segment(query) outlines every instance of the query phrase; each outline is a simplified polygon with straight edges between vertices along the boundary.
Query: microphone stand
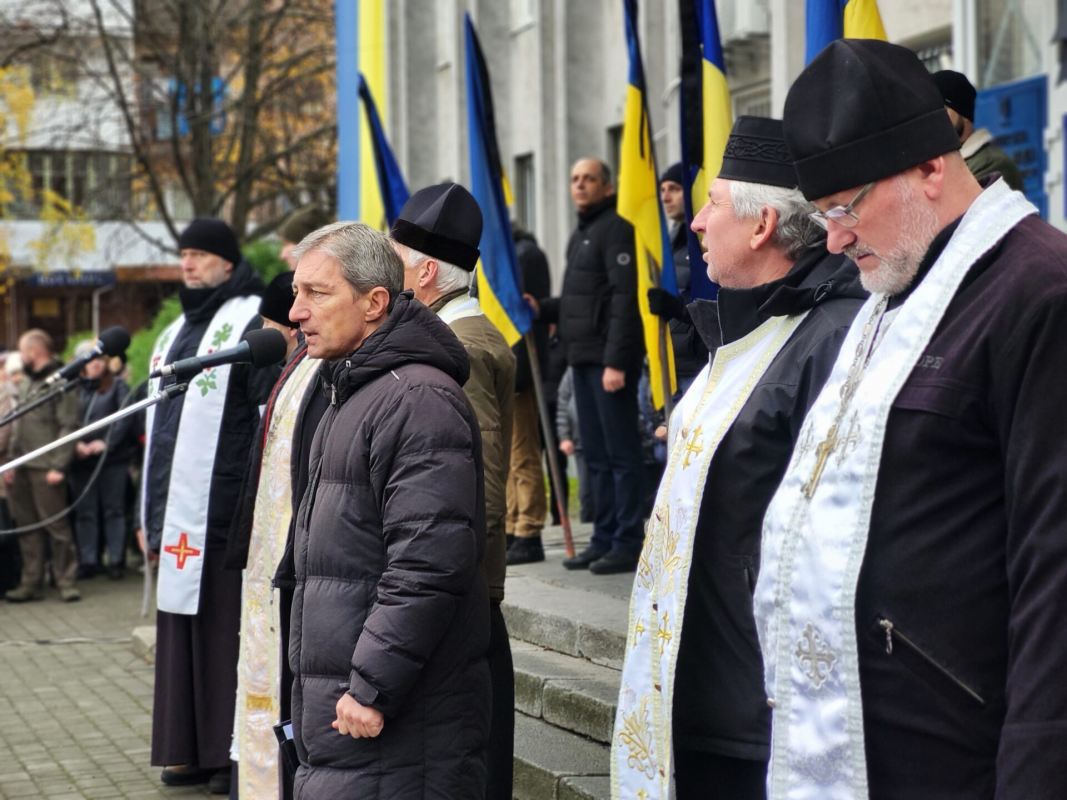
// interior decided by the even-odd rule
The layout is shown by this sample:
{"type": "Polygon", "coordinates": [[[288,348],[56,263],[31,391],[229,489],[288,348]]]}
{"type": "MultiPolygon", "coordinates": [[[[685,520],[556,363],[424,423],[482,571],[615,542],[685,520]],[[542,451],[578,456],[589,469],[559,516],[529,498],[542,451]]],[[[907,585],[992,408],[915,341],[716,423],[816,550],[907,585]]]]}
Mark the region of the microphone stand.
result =
{"type": "Polygon", "coordinates": [[[188,382],[173,384],[163,389],[160,394],[140,401],[35,450],[0,466],[1,475],[57,448],[80,439],[86,434],[108,426],[114,422],[168,399],[171,399],[185,392],[188,387],[188,382]]]}
{"type": "Polygon", "coordinates": [[[85,378],[78,377],[54,387],[46,393],[21,406],[17,407],[0,420],[0,427],[4,427],[24,415],[59,396],[83,385],[85,378]]]}

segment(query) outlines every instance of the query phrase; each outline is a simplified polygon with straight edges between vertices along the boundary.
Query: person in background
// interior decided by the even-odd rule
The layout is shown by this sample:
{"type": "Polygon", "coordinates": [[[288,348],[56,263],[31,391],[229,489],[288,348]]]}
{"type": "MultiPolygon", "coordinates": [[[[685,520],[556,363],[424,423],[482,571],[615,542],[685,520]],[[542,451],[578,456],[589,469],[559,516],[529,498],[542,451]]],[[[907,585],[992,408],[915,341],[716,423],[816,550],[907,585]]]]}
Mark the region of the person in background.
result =
{"type": "Polygon", "coordinates": [[[333,221],[331,217],[318,205],[313,203],[292,211],[278,229],[278,234],[282,245],[279,257],[289,265],[290,271],[294,270],[296,265],[292,256],[293,248],[309,234],[333,221]]]}
{"type": "MultiPolygon", "coordinates": [[[[77,561],[71,528],[65,512],[68,505],[66,479],[74,452],[74,445],[64,445],[40,456],[28,463],[4,474],[4,479],[8,484],[10,509],[17,525],[24,526],[48,520],[48,524],[19,536],[22,564],[20,587],[6,593],[8,602],[23,602],[43,599],[47,534],[55,579],[62,600],[68,602],[80,600],[82,596],[76,587],[77,561]]],[[[18,458],[75,431],[77,427],[77,397],[72,393],[63,393],[14,421],[9,451],[10,458],[18,458]]],[[[42,389],[47,378],[62,367],[62,363],[55,355],[53,340],[45,331],[33,329],[20,336],[19,347],[25,375],[18,385],[18,402],[22,402],[42,389]]]]}
{"type": "Polygon", "coordinates": [[[973,176],[979,179],[998,172],[1012,189],[1019,191],[1024,189],[1022,174],[1011,156],[995,143],[988,129],[984,128],[975,129],[974,122],[977,92],[965,74],[951,70],[942,70],[933,74],[933,79],[939,90],[948,115],[962,144],[960,152],[973,176]]]}
{"type": "MultiPolygon", "coordinates": [[[[548,325],[542,322],[534,322],[532,332],[539,363],[531,366],[526,340],[521,340],[512,347],[516,358],[515,400],[510,469],[508,474],[506,531],[508,542],[507,563],[511,565],[544,561],[544,553],[541,536],[546,516],[545,472],[542,463],[542,446],[538,408],[531,369],[536,368],[544,376],[548,351],[548,325]]],[[[523,291],[536,297],[547,296],[552,291],[548,261],[533,235],[514,222],[512,228],[523,291]]]]}
{"type": "MultiPolygon", "coordinates": [[[[93,578],[102,566],[99,549],[101,527],[107,546],[107,575],[114,580],[122,579],[124,569],[127,532],[126,519],[126,491],[129,461],[134,452],[134,443],[129,435],[135,420],[128,416],[107,427],[84,435],[75,445],[74,458],[70,472],[71,494],[74,499],[82,498],[75,509],[75,526],[80,562],[79,579],[93,578]],[[90,481],[101,458],[105,461],[95,480],[90,481]]],[[[78,394],[78,427],[84,427],[118,411],[129,393],[128,384],[109,370],[107,357],[98,357],[88,363],[82,373],[83,384],[78,394]]],[[[79,344],[74,351],[75,358],[83,356],[92,350],[93,342],[86,341],[79,344]]]]}
{"type": "MultiPolygon", "coordinates": [[[[5,592],[18,586],[20,578],[21,564],[17,535],[0,533],[0,592],[5,592]]],[[[17,379],[22,377],[22,368],[21,359],[17,351],[11,351],[0,355],[0,419],[13,409],[17,379]]],[[[6,481],[0,479],[0,531],[11,529],[15,526],[8,507],[6,481]]],[[[12,429],[10,424],[0,427],[0,463],[7,462],[12,429]]]]}
{"type": "MultiPolygon", "coordinates": [[[[558,385],[555,423],[559,450],[565,457],[574,457],[578,476],[579,518],[582,523],[592,522],[594,517],[594,507],[591,484],[589,480],[578,426],[577,411],[573,390],[573,371],[568,367],[558,385]]],[[[561,473],[566,476],[565,468],[561,473]]]]}

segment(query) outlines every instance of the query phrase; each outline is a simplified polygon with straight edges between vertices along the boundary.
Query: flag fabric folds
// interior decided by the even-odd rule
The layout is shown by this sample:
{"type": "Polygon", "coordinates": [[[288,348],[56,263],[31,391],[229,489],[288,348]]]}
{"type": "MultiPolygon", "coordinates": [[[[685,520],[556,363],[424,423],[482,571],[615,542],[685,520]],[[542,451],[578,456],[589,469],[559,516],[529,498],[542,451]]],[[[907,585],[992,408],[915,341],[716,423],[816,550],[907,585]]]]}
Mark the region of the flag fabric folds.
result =
{"type": "Polygon", "coordinates": [[[661,318],[649,310],[647,289],[657,286],[677,295],[678,289],[664,212],[659,197],[659,180],[652,145],[650,120],[647,111],[644,74],[637,31],[637,0],[623,0],[630,66],[621,143],[617,208],[619,215],[631,223],[634,229],[639,302],[649,363],[652,400],[656,408],[662,408],[668,395],[676,391],[673,350],[661,318]]]}
{"type": "MultiPolygon", "coordinates": [[[[360,75],[359,96],[363,103],[371,139],[374,163],[377,176],[380,198],[387,223],[390,227],[411,195],[387,139],[369,87],[363,75],[360,75]]],[[[364,167],[369,171],[369,164],[364,167]]]]}
{"type": "MultiPolygon", "coordinates": [[[[722,158],[732,126],[732,112],[725,65],[714,0],[679,0],[682,41],[681,104],[682,157],[687,225],[691,224],[696,211],[705,206],[709,186],[720,170],[722,158]]],[[[694,298],[715,299],[718,287],[710,279],[702,265],[702,251],[697,235],[689,230],[688,238],[691,269],[690,292],[694,298]]]]}
{"type": "Polygon", "coordinates": [[[522,296],[517,258],[509,219],[506,195],[510,193],[506,185],[496,135],[491,91],[486,63],[471,19],[468,13],[465,17],[466,77],[471,189],[483,215],[483,230],[480,242],[481,259],[477,271],[479,302],[483,312],[501,332],[510,346],[516,344],[532,325],[532,311],[522,296]]]}
{"type": "Polygon", "coordinates": [[[815,56],[832,41],[841,38],[858,38],[888,40],[881,19],[876,0],[807,0],[806,11],[806,47],[805,62],[810,63],[815,56]]]}

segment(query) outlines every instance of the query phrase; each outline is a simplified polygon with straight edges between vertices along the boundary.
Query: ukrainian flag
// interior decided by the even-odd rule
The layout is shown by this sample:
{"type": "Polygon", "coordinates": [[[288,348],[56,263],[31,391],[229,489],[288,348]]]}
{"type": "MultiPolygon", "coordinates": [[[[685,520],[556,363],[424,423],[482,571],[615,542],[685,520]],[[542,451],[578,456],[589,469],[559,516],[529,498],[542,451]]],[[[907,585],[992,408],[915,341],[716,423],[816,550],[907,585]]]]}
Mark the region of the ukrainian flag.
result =
{"type": "MultiPolygon", "coordinates": [[[[685,199],[687,223],[691,224],[696,211],[706,205],[708,188],[719,172],[723,155],[733,122],[725,65],[714,0],[680,0],[682,41],[681,98],[682,161],[686,188],[685,199]]],[[[693,297],[713,299],[717,294],[718,286],[711,281],[702,265],[702,251],[698,236],[689,229],[689,254],[691,267],[690,290],[693,297]]]]}
{"type": "Polygon", "coordinates": [[[380,187],[374,168],[375,161],[374,146],[370,125],[360,118],[358,89],[361,79],[365,80],[370,92],[378,99],[381,118],[387,118],[386,97],[386,55],[385,0],[337,0],[335,7],[338,139],[338,215],[340,219],[361,221],[380,230],[388,230],[388,225],[380,187]]]}
{"type": "Polygon", "coordinates": [[[638,284],[638,298],[643,323],[650,370],[653,405],[661,409],[666,401],[665,388],[669,385],[669,394],[673,395],[677,388],[674,370],[673,348],[666,336],[666,327],[660,318],[649,310],[647,289],[658,286],[677,295],[677,285],[665,216],[659,198],[659,181],[652,145],[650,123],[645,100],[645,82],[637,30],[637,0],[623,0],[630,65],[620,157],[617,212],[634,226],[638,284]]]}
{"type": "Polygon", "coordinates": [[[806,63],[810,63],[814,57],[831,42],[840,38],[855,38],[887,40],[887,38],[878,9],[876,0],[807,0],[806,13],[806,63]]]}
{"type": "Polygon", "coordinates": [[[387,223],[390,227],[399,215],[404,205],[411,196],[387,139],[368,85],[363,75],[360,75],[359,97],[363,101],[367,123],[371,136],[374,163],[378,182],[379,195],[387,223]]]}
{"type": "Polygon", "coordinates": [[[483,312],[501,332],[510,346],[516,344],[530,329],[532,322],[531,309],[522,297],[518,265],[509,218],[507,197],[510,193],[504,176],[496,134],[490,83],[485,61],[471,18],[467,13],[465,21],[467,106],[471,179],[471,191],[483,214],[483,229],[480,243],[481,259],[477,271],[479,302],[483,312]]]}

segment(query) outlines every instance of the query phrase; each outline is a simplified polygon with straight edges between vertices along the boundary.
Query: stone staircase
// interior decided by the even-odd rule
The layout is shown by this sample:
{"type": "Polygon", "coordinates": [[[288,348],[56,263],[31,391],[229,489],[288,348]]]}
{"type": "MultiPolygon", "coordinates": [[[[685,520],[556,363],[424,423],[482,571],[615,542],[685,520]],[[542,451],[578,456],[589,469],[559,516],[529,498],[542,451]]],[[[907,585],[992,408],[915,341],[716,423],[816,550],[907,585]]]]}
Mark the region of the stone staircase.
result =
{"type": "MultiPolygon", "coordinates": [[[[546,562],[509,568],[503,610],[511,637],[515,672],[516,719],[514,796],[519,800],[599,800],[610,797],[609,749],[625,645],[632,575],[594,576],[585,571],[567,572],[560,564],[564,555],[559,530],[545,530],[546,562]]],[[[588,529],[584,526],[575,539],[587,540],[588,529]]]]}

